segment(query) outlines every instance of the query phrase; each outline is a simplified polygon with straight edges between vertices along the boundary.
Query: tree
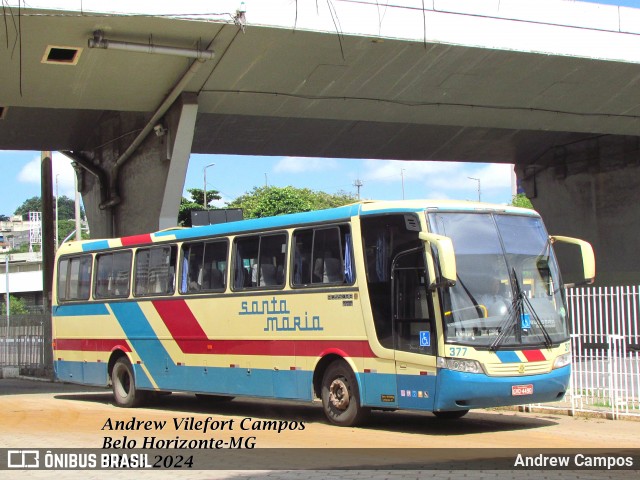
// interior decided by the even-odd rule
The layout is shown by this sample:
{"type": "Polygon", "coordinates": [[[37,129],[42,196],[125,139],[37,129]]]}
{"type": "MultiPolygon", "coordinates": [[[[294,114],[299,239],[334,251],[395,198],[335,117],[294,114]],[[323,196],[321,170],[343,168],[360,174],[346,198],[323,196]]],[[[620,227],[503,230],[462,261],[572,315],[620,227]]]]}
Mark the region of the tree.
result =
{"type": "Polygon", "coordinates": [[[30,211],[41,212],[42,208],[42,204],[41,200],[39,196],[35,196],[26,200],[15,210],[14,215],[22,215],[23,219],[27,219],[27,217],[30,211]]]}
{"type": "Polygon", "coordinates": [[[530,200],[525,194],[521,193],[514,196],[513,196],[511,205],[514,206],[524,208],[532,209],[534,208],[530,200]]]}
{"type": "MultiPolygon", "coordinates": [[[[61,220],[75,219],[75,201],[66,196],[58,196],[58,219],[61,220]]],[[[42,212],[42,204],[40,196],[35,196],[26,200],[15,210],[14,215],[21,215],[26,221],[28,218],[29,211],[42,212]]],[[[84,210],[81,206],[80,216],[84,219],[84,210]]],[[[53,200],[55,206],[55,197],[53,200]]]]}
{"type": "MultiPolygon", "coordinates": [[[[58,216],[59,220],[66,220],[75,219],[75,201],[66,196],[62,196],[58,197],[58,216]]],[[[84,210],[81,205],[80,210],[80,217],[84,219],[84,210]]]]}
{"type": "Polygon", "coordinates": [[[1,214],[0,215],[0,221],[8,221],[11,219],[8,216],[1,214]]]}
{"type": "MultiPolygon", "coordinates": [[[[68,237],[71,233],[75,232],[76,227],[74,219],[70,219],[66,220],[58,220],[58,240],[61,244],[64,239],[68,237]]],[[[81,231],[81,239],[85,240],[89,238],[89,236],[86,231],[81,231]]],[[[70,240],[72,241],[75,240],[75,234],[70,240]]]]}
{"type": "Polygon", "coordinates": [[[229,208],[241,208],[245,218],[256,218],[308,211],[336,207],[358,201],[353,195],[343,192],[332,195],[324,192],[315,191],[288,186],[286,187],[257,187],[227,204],[229,208]]]}
{"type": "MultiPolygon", "coordinates": [[[[23,299],[18,298],[12,295],[9,295],[10,308],[10,312],[12,315],[16,314],[25,314],[29,313],[25,303],[23,299]]],[[[0,303],[0,315],[6,315],[6,300],[0,303]]]]}
{"type": "MultiPolygon", "coordinates": [[[[180,207],[179,205],[178,225],[187,227],[191,227],[191,212],[195,210],[205,210],[203,205],[204,201],[204,189],[191,188],[187,190],[192,198],[188,199],[182,196],[180,207]]],[[[221,199],[218,191],[214,190],[207,191],[207,205],[212,201],[221,199]]]]}

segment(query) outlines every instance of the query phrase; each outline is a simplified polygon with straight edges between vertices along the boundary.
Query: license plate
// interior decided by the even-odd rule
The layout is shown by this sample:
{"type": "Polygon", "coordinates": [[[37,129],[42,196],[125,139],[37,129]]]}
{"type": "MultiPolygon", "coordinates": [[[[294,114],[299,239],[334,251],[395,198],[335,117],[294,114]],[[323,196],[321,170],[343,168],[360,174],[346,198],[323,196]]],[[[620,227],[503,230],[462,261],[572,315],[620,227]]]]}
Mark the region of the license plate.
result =
{"type": "Polygon", "coordinates": [[[512,386],[512,396],[516,396],[531,395],[533,394],[533,387],[532,383],[527,385],[516,385],[512,386]]]}

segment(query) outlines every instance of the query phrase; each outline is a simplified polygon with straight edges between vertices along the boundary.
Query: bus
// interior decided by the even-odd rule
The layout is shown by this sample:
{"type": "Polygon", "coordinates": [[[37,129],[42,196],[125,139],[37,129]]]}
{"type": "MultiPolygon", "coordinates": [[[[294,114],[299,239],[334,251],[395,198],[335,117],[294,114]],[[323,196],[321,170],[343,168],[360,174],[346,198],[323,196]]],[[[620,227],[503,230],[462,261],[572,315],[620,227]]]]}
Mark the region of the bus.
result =
{"type": "Polygon", "coordinates": [[[562,398],[569,385],[571,354],[565,293],[552,244],[563,241],[581,255],[581,280],[588,284],[596,277],[592,246],[579,239],[548,235],[539,215],[533,210],[471,202],[367,201],[336,208],[117,238],[64,243],[57,252],[52,302],[54,365],[58,380],[112,388],[116,405],[135,408],[156,392],[188,392],[213,402],[243,396],[322,403],[327,420],[335,425],[350,426],[360,423],[372,409],[388,410],[405,409],[429,411],[442,418],[460,418],[471,409],[556,401],[562,398]]]}

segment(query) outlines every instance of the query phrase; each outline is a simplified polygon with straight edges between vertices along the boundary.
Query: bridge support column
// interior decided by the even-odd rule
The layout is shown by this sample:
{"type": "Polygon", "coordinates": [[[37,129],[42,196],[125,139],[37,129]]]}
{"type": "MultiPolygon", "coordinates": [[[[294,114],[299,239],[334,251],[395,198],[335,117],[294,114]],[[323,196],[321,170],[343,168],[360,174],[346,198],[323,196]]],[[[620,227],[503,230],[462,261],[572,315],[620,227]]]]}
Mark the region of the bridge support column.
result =
{"type": "Polygon", "coordinates": [[[82,194],[92,238],[118,237],[150,232],[177,225],[177,217],[190,153],[198,107],[196,94],[183,93],[129,158],[116,169],[114,165],[136,136],[148,122],[148,118],[135,113],[119,113],[106,116],[97,127],[96,136],[92,143],[100,145],[93,150],[81,152],[64,152],[83,167],[78,173],[80,190],[82,194]]]}
{"type": "Polygon", "coordinates": [[[176,226],[183,189],[194,136],[196,118],[198,109],[197,96],[193,94],[183,94],[181,104],[168,114],[169,130],[172,136],[172,147],[169,165],[159,217],[159,230],[176,226]]]}
{"type": "MultiPolygon", "coordinates": [[[[602,152],[598,158],[589,162],[590,166],[572,174],[572,164],[561,161],[545,168],[537,167],[517,167],[518,178],[523,179],[523,185],[536,210],[541,213],[550,234],[566,235],[581,238],[592,243],[596,257],[596,285],[640,285],[640,256],[638,252],[640,243],[640,214],[638,210],[640,203],[640,155],[634,150],[622,155],[617,154],[614,163],[602,152]],[[615,164],[614,168],[603,172],[600,166],[615,164]]],[[[577,276],[577,268],[574,264],[566,278],[570,276],[577,276]]],[[[562,268],[562,258],[559,254],[562,268]]]]}

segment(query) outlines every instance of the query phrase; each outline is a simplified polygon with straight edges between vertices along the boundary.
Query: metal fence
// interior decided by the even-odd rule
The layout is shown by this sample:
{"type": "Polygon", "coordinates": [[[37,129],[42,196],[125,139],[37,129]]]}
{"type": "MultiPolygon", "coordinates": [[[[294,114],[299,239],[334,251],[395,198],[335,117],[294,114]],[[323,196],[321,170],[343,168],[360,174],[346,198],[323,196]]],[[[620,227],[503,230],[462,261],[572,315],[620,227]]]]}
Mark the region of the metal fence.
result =
{"type": "Polygon", "coordinates": [[[570,388],[562,401],[549,404],[536,404],[535,408],[571,410],[573,414],[577,412],[605,414],[612,419],[631,416],[640,416],[640,333],[638,323],[640,319],[640,286],[621,286],[619,287],[586,287],[567,290],[568,311],[571,323],[572,363],[572,372],[570,388]]]}
{"type": "Polygon", "coordinates": [[[572,325],[573,372],[571,386],[564,401],[571,403],[572,410],[583,411],[608,411],[612,418],[618,418],[622,415],[640,416],[640,333],[638,324],[640,315],[640,287],[634,286],[620,287],[589,287],[572,289],[567,292],[568,307],[572,325]]]}
{"type": "Polygon", "coordinates": [[[42,370],[44,366],[45,348],[51,348],[44,342],[44,323],[50,321],[50,315],[38,314],[26,314],[24,315],[11,315],[7,323],[7,316],[0,316],[0,366],[17,367],[22,371],[33,372],[42,370]]]}

